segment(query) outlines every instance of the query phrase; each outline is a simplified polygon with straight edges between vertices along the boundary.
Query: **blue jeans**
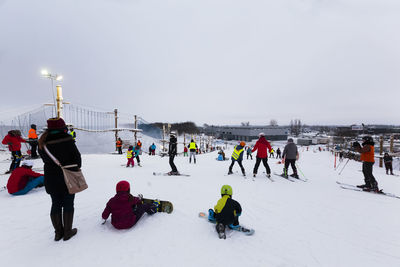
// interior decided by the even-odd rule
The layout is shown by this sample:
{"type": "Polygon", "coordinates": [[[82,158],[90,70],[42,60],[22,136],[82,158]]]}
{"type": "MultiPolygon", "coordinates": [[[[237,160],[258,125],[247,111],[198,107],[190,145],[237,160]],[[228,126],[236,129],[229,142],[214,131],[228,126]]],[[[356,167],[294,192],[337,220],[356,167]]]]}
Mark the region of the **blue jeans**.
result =
{"type": "Polygon", "coordinates": [[[27,183],[27,184],[24,189],[21,190],[12,194],[13,195],[23,195],[27,193],[31,190],[39,185],[43,185],[44,181],[44,176],[40,176],[40,177],[35,178],[27,183]]]}

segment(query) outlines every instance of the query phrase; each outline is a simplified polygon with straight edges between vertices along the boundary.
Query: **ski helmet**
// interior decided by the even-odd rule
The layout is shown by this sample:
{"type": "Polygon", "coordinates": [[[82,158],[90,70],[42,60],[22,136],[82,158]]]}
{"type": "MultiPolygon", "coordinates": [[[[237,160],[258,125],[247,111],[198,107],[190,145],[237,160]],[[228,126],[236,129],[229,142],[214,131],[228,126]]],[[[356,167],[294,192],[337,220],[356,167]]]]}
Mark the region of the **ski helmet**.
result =
{"type": "Polygon", "coordinates": [[[294,143],[293,138],[290,138],[286,141],[289,143],[293,143],[293,141],[294,143]]]}
{"type": "Polygon", "coordinates": [[[232,187],[229,185],[223,185],[221,189],[221,195],[227,195],[232,196],[232,187]]]}
{"type": "Polygon", "coordinates": [[[244,147],[246,144],[244,141],[241,141],[240,144],[240,146],[244,147]]]}
{"type": "Polygon", "coordinates": [[[125,180],[118,182],[116,186],[116,192],[120,192],[125,191],[129,192],[130,190],[130,185],[128,181],[123,181],[125,180]]]}

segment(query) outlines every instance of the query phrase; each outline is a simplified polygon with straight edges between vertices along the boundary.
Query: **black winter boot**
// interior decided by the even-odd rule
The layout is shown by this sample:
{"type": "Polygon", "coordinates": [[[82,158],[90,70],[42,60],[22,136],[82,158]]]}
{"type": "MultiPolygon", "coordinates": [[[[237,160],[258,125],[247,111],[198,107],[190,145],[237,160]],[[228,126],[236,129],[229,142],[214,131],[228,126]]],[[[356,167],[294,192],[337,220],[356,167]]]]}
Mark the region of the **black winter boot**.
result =
{"type": "Polygon", "coordinates": [[[70,212],[65,212],[63,213],[64,225],[64,241],[68,240],[72,237],[77,233],[77,229],[75,228],[72,229],[74,211],[70,212]]]}
{"type": "Polygon", "coordinates": [[[220,239],[226,239],[225,229],[225,225],[221,223],[217,223],[216,228],[216,230],[220,239]]]}
{"type": "Polygon", "coordinates": [[[57,213],[57,214],[50,215],[53,226],[55,230],[55,236],[54,240],[57,241],[58,241],[62,239],[64,235],[64,231],[62,221],[62,217],[61,213],[57,213]]]}

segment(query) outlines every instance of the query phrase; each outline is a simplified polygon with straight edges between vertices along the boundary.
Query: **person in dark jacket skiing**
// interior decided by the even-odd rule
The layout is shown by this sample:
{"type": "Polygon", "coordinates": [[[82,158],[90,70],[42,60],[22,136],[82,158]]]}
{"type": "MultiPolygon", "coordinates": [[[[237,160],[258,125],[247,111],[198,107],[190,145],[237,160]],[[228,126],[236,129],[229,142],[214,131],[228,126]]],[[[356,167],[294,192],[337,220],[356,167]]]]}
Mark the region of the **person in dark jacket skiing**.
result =
{"type": "Polygon", "coordinates": [[[388,175],[390,170],[390,175],[394,175],[393,173],[393,169],[392,164],[393,160],[392,156],[391,156],[387,153],[385,153],[383,158],[385,166],[386,171],[386,175],[387,173],[388,175]]]}
{"type": "Polygon", "coordinates": [[[7,182],[7,189],[9,194],[16,195],[22,195],[26,194],[31,190],[36,187],[43,186],[44,180],[44,176],[43,174],[32,171],[33,161],[27,160],[22,162],[22,166],[15,169],[13,171],[7,182]]]}
{"type": "Polygon", "coordinates": [[[171,132],[170,136],[169,145],[168,156],[169,154],[169,163],[171,167],[172,170],[167,174],[171,175],[179,175],[177,168],[174,163],[174,159],[177,154],[177,139],[174,132],[171,132]]]}
{"type": "Polygon", "coordinates": [[[256,143],[252,151],[253,152],[257,150],[256,161],[253,171],[253,177],[256,177],[258,169],[259,166],[261,161],[262,161],[266,169],[266,173],[267,177],[271,177],[271,172],[270,168],[268,164],[268,150],[271,152],[272,149],[270,143],[266,140],[264,132],[259,134],[259,139],[256,143]]]}
{"type": "Polygon", "coordinates": [[[102,214],[102,218],[106,221],[111,213],[111,224],[117,229],[128,229],[135,225],[139,220],[145,212],[150,215],[156,213],[158,207],[157,203],[149,204],[143,203],[140,197],[135,197],[130,194],[130,186],[129,182],[125,181],[119,181],[116,186],[116,195],[110,199],[107,203],[105,208],[102,214]]]}
{"type": "Polygon", "coordinates": [[[276,152],[277,153],[276,158],[282,159],[281,158],[281,151],[279,147],[276,152]]]}
{"type": "Polygon", "coordinates": [[[2,144],[7,145],[8,145],[9,151],[11,152],[13,159],[10,165],[10,166],[9,170],[5,173],[10,173],[16,168],[20,166],[21,158],[22,160],[21,147],[21,142],[26,142],[26,140],[21,137],[21,132],[18,130],[11,130],[7,134],[2,141],[2,144]]]}
{"type": "Polygon", "coordinates": [[[53,226],[55,230],[55,236],[54,240],[58,241],[62,238],[67,241],[77,233],[77,228],[72,228],[74,213],[74,200],[75,194],[70,194],[66,186],[62,169],[52,160],[45,150],[45,146],[54,157],[60,162],[62,166],[77,164],[78,167],[70,168],[70,170],[78,170],[81,166],[81,156],[76,146],[72,136],[68,134],[67,126],[62,118],[52,118],[47,121],[47,130],[41,136],[39,140],[39,153],[44,163],[44,183],[46,191],[51,196],[52,202],[50,215],[53,226]]]}
{"type": "Polygon", "coordinates": [[[299,177],[297,173],[297,169],[295,163],[297,159],[298,161],[299,155],[298,150],[296,144],[294,144],[293,139],[289,138],[285,147],[282,155],[284,163],[284,171],[283,176],[287,178],[288,176],[288,169],[290,164],[294,173],[291,176],[298,179],[299,177]]]}
{"type": "Polygon", "coordinates": [[[232,161],[230,166],[229,168],[228,175],[233,174],[232,169],[234,165],[235,162],[239,162],[238,163],[241,169],[243,175],[245,176],[245,170],[242,164],[243,156],[244,152],[245,142],[241,140],[240,144],[235,146],[231,158],[232,161]]]}
{"type": "Polygon", "coordinates": [[[226,226],[233,229],[240,227],[239,222],[239,216],[241,215],[242,211],[241,205],[236,201],[232,199],[232,187],[229,185],[223,185],[221,189],[221,199],[217,203],[213,209],[209,209],[209,213],[208,218],[211,221],[216,221],[216,230],[220,238],[226,238],[225,234],[225,230],[226,226]]]}
{"type": "Polygon", "coordinates": [[[357,142],[353,142],[353,147],[357,152],[361,153],[360,158],[362,162],[362,170],[364,177],[365,185],[358,185],[357,187],[361,188],[366,191],[370,191],[379,192],[378,184],[373,174],[373,166],[375,161],[374,158],[374,146],[375,142],[371,136],[365,136],[361,139],[363,140],[362,146],[357,142]]]}

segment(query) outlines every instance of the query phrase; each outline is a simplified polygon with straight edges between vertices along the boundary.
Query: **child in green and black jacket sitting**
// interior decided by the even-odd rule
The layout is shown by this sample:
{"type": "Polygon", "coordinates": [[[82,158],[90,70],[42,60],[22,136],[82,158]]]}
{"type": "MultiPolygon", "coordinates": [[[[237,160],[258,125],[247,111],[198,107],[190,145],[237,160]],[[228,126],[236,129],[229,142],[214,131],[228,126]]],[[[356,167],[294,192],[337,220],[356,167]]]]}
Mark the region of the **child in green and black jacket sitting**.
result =
{"type": "Polygon", "coordinates": [[[232,229],[240,227],[239,224],[238,218],[241,214],[242,210],[240,204],[236,201],[232,199],[232,187],[228,185],[223,185],[221,189],[221,199],[219,199],[213,210],[209,208],[209,215],[208,219],[211,221],[216,221],[217,225],[216,224],[216,229],[218,233],[220,238],[225,238],[225,227],[227,226],[232,229]]]}

